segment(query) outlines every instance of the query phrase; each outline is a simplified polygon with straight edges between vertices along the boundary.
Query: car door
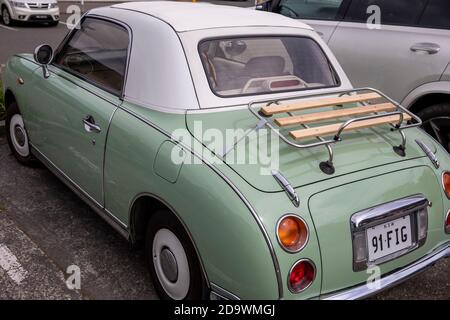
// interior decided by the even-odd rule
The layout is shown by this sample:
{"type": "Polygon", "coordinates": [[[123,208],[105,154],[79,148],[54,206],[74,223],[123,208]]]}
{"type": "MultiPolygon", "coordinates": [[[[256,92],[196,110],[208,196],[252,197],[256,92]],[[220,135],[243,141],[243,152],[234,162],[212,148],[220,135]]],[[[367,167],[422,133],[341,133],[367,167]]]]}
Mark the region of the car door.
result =
{"type": "Polygon", "coordinates": [[[275,6],[274,12],[275,11],[289,17],[300,19],[314,28],[322,37],[328,43],[340,20],[341,21],[350,2],[350,0],[280,0],[275,6]]]}
{"type": "MultiPolygon", "coordinates": [[[[448,63],[450,55],[450,48],[448,44],[449,34],[447,30],[424,28],[421,24],[422,18],[431,5],[444,4],[444,1],[422,0],[353,0],[343,21],[339,24],[330,41],[329,45],[333,51],[355,87],[373,87],[381,90],[393,98],[401,102],[412,90],[425,83],[439,80],[448,63]],[[373,15],[375,11],[373,6],[378,6],[380,22],[378,29],[372,24],[367,24],[376,20],[373,15]]],[[[441,11],[442,21],[448,21],[448,4],[446,4],[447,10],[441,11]]],[[[432,25],[432,21],[427,22],[432,25]]]]}
{"type": "Polygon", "coordinates": [[[68,178],[100,205],[103,205],[103,167],[105,147],[109,125],[115,111],[121,102],[120,98],[124,81],[129,43],[129,36],[127,28],[110,21],[88,17],[83,20],[80,29],[74,30],[57,52],[53,61],[49,67],[50,77],[44,80],[41,69],[35,71],[38,80],[32,88],[35,99],[34,114],[30,120],[31,136],[34,147],[60,170],[68,178]]]}

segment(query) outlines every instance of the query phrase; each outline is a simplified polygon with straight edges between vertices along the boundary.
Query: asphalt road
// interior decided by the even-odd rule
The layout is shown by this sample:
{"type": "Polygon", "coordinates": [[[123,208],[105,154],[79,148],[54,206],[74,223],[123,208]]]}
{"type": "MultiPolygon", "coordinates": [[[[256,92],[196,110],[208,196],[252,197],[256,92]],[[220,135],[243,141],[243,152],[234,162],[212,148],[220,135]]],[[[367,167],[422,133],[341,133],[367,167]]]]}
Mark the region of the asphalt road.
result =
{"type": "MultiPolygon", "coordinates": [[[[0,289],[0,299],[157,299],[156,294],[144,264],[142,249],[133,249],[102,220],[46,169],[41,167],[31,169],[19,165],[10,153],[0,129],[0,289]],[[71,274],[66,272],[68,267],[74,265],[81,269],[81,289],[69,290],[65,282],[71,274]]],[[[373,299],[443,299],[450,300],[450,259],[439,263],[429,270],[397,287],[378,295],[373,299]]],[[[51,27],[36,25],[21,25],[10,28],[0,27],[0,65],[5,63],[10,55],[20,52],[31,52],[38,44],[47,43],[56,47],[68,31],[67,26],[61,23],[56,27],[51,27]]],[[[108,5],[104,3],[86,3],[84,11],[96,6],[108,5]]],[[[244,6],[250,5],[252,1],[242,2],[216,1],[244,6]]],[[[63,13],[69,3],[61,3],[63,13]]]]}

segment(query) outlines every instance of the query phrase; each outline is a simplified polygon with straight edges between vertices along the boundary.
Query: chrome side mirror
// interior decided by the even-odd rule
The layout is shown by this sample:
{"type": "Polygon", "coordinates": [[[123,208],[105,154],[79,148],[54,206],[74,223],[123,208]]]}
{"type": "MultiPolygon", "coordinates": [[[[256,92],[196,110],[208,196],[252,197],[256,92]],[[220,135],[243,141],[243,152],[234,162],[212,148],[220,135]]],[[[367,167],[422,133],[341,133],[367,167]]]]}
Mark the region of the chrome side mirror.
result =
{"type": "Polygon", "coordinates": [[[43,73],[44,78],[48,78],[50,75],[48,69],[48,64],[50,64],[53,58],[53,50],[51,46],[46,44],[44,44],[37,47],[34,52],[34,60],[42,67],[43,73]]]}

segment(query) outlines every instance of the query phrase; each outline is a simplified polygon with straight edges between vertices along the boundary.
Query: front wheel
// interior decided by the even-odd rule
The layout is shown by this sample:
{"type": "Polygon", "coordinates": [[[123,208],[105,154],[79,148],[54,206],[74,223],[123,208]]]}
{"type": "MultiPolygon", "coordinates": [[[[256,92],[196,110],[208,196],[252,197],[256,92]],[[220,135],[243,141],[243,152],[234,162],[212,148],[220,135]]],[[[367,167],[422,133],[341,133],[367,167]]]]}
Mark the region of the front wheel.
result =
{"type": "Polygon", "coordinates": [[[8,143],[11,150],[16,159],[21,163],[25,165],[32,166],[36,164],[36,160],[32,155],[30,151],[29,138],[25,126],[23,118],[18,107],[16,103],[12,103],[7,109],[6,114],[6,119],[5,123],[8,143]]]}
{"type": "Polygon", "coordinates": [[[13,19],[12,21],[11,16],[7,8],[5,7],[3,7],[2,12],[2,20],[4,25],[8,26],[12,25],[13,19]]]}
{"type": "Polygon", "coordinates": [[[423,129],[439,142],[441,144],[442,144],[447,151],[450,151],[450,103],[442,103],[427,107],[417,113],[418,116],[422,119],[423,123],[423,129]]]}
{"type": "Polygon", "coordinates": [[[146,261],[152,277],[154,285],[161,299],[168,300],[198,300],[204,298],[207,292],[206,282],[204,277],[194,248],[185,230],[172,213],[166,210],[162,210],[155,213],[151,218],[148,225],[146,236],[146,261]]]}

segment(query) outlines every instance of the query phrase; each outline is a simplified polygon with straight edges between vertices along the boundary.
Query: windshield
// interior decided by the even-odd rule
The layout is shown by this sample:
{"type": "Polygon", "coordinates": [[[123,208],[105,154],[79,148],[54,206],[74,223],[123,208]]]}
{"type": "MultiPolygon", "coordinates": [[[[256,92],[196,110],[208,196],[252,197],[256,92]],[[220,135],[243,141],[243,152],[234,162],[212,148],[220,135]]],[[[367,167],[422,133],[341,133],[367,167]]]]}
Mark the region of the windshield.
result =
{"type": "Polygon", "coordinates": [[[264,94],[275,92],[305,90],[339,86],[339,81],[335,72],[321,48],[314,40],[304,37],[247,37],[243,38],[218,39],[203,41],[199,47],[200,55],[211,88],[215,94],[226,97],[243,95],[264,94]]]}

